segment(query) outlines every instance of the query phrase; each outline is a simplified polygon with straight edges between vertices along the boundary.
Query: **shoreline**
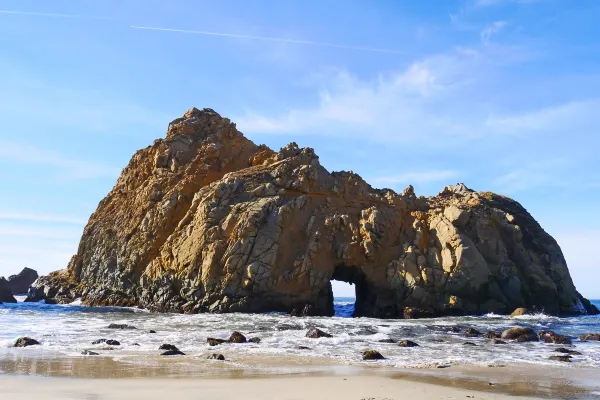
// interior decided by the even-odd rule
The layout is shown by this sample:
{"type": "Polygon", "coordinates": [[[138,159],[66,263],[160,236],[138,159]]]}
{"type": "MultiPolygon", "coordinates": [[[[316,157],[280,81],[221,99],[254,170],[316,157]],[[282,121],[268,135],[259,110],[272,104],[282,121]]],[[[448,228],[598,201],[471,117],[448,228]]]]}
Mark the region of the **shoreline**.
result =
{"type": "MultiPolygon", "coordinates": [[[[14,396],[2,398],[31,398],[36,395],[37,386],[21,383],[45,381],[42,387],[64,392],[90,391],[99,398],[127,398],[126,388],[137,387],[142,391],[155,386],[152,395],[163,392],[162,397],[170,390],[183,391],[190,394],[197,390],[213,389],[218,398],[229,399],[241,395],[229,387],[247,386],[260,390],[298,385],[303,388],[319,381],[318,387],[324,386],[343,394],[349,380],[359,387],[381,386],[384,390],[363,394],[370,399],[397,399],[399,394],[427,399],[463,397],[478,394],[476,398],[497,399],[503,398],[600,399],[600,373],[597,369],[581,367],[551,367],[508,365],[493,368],[468,365],[456,365],[446,368],[390,368],[376,365],[339,365],[286,358],[236,360],[236,362],[206,360],[204,356],[191,359],[163,358],[116,360],[109,356],[83,357],[59,357],[50,353],[41,356],[32,354],[0,358],[0,382],[4,393],[14,392],[14,396]]],[[[307,392],[294,399],[319,397],[319,393],[307,392]]],[[[351,397],[328,397],[332,399],[345,399],[351,397]]]]}

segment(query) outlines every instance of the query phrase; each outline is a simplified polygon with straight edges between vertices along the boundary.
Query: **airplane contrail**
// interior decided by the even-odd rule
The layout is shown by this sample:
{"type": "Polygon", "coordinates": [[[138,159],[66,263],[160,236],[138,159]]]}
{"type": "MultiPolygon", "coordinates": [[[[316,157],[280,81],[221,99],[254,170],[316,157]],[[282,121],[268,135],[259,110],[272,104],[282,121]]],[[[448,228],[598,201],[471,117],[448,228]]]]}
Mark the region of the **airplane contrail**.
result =
{"type": "Polygon", "coordinates": [[[99,17],[83,15],[71,14],[48,13],[28,12],[19,11],[13,10],[0,10],[0,14],[24,15],[35,16],[51,17],[58,18],[73,18],[90,19],[107,20],[111,20],[114,18],[104,17],[99,17]]]}
{"type": "Polygon", "coordinates": [[[395,50],[382,48],[377,48],[357,46],[343,45],[310,41],[289,39],[272,37],[257,36],[207,31],[191,30],[164,28],[132,25],[130,28],[144,30],[162,31],[171,32],[212,36],[258,40],[285,43],[307,45],[342,49],[395,54],[407,54],[407,53],[395,50]]]}

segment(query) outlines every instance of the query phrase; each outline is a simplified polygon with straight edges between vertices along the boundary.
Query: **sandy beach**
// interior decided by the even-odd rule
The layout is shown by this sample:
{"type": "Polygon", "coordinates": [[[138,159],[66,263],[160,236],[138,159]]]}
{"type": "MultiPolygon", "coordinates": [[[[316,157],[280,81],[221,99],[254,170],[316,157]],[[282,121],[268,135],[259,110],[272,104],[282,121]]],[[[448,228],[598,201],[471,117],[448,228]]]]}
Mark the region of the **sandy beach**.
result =
{"type": "Polygon", "coordinates": [[[243,363],[227,361],[211,361],[201,357],[183,363],[181,358],[169,358],[116,360],[111,357],[62,357],[47,353],[42,356],[32,354],[16,356],[7,354],[0,358],[2,399],[163,399],[170,395],[182,399],[195,398],[218,399],[352,399],[389,400],[410,398],[421,399],[500,399],[504,398],[589,399],[600,399],[600,378],[597,369],[560,367],[544,368],[515,365],[489,367],[471,366],[453,366],[446,368],[405,369],[380,367],[375,363],[370,367],[336,365],[291,359],[272,358],[268,360],[245,359],[243,363]]]}
{"type": "Polygon", "coordinates": [[[3,399],[28,399],[32,398],[104,400],[115,399],[161,399],[169,398],[186,399],[233,399],[256,400],[270,399],[287,400],[314,399],[347,400],[351,399],[362,400],[429,399],[502,399],[509,398],[517,400],[527,398],[520,396],[511,396],[499,393],[481,392],[471,390],[375,376],[296,377],[265,379],[139,379],[103,380],[55,378],[5,377],[0,378],[3,399]]]}

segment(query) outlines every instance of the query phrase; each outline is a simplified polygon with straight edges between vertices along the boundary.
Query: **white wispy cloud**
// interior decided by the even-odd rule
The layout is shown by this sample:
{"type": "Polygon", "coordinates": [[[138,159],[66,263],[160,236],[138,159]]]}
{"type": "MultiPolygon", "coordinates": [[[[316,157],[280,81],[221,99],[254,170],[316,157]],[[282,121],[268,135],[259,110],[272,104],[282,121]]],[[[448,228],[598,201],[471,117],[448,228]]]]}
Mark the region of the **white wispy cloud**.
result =
{"type": "Polygon", "coordinates": [[[482,30],[480,34],[481,42],[487,47],[490,43],[491,37],[501,31],[507,24],[505,21],[496,21],[491,24],[487,26],[482,30]]]}
{"type": "Polygon", "coordinates": [[[535,190],[542,186],[547,187],[567,187],[569,183],[560,172],[566,168],[569,164],[569,160],[559,159],[546,159],[538,161],[533,161],[522,163],[508,172],[500,176],[493,182],[500,192],[506,194],[512,194],[526,190],[535,190]]]}
{"type": "Polygon", "coordinates": [[[74,14],[52,13],[30,12],[15,10],[0,10],[0,14],[16,15],[31,16],[35,16],[55,18],[62,18],[85,19],[112,20],[112,18],[106,17],[97,16],[81,15],[74,14]]]}
{"type": "Polygon", "coordinates": [[[82,225],[86,223],[86,219],[73,217],[63,215],[49,214],[34,213],[26,212],[0,212],[0,220],[15,220],[19,221],[40,222],[47,222],[65,224],[69,224],[82,225]]]}
{"type": "Polygon", "coordinates": [[[520,134],[536,132],[543,132],[547,134],[558,132],[569,132],[591,133],[595,131],[595,127],[600,126],[600,113],[597,112],[600,108],[600,99],[589,99],[587,100],[572,100],[561,104],[549,106],[510,115],[490,115],[487,119],[485,123],[488,128],[498,132],[510,134],[520,134]]]}
{"type": "Polygon", "coordinates": [[[376,177],[372,179],[373,182],[395,184],[420,184],[441,181],[446,181],[450,179],[454,179],[460,176],[459,172],[455,170],[431,170],[427,171],[418,171],[406,172],[395,175],[376,177]]]}
{"type": "Polygon", "coordinates": [[[415,62],[403,70],[380,75],[373,80],[362,80],[346,71],[340,71],[324,81],[315,106],[306,108],[291,108],[286,112],[273,116],[251,111],[234,118],[242,131],[249,133],[308,133],[337,136],[369,133],[370,138],[402,141],[432,137],[470,136],[477,131],[470,129],[465,118],[473,119],[473,109],[461,109],[464,103],[449,101],[476,73],[476,66],[479,60],[479,52],[472,50],[460,49],[452,53],[434,56],[415,62]]]}
{"type": "Polygon", "coordinates": [[[0,159],[14,161],[19,163],[43,165],[60,169],[63,176],[78,179],[103,178],[107,177],[112,178],[118,177],[120,173],[120,169],[115,167],[83,160],[75,159],[61,155],[48,149],[41,149],[28,144],[24,144],[0,141],[0,159]]]}
{"type": "Polygon", "coordinates": [[[304,40],[283,38],[275,37],[257,36],[245,34],[237,34],[231,33],[196,30],[191,30],[143,26],[130,25],[130,28],[135,29],[189,34],[193,34],[209,36],[214,36],[230,38],[255,40],[294,44],[334,48],[349,50],[395,54],[408,54],[402,51],[391,49],[366,46],[346,45],[320,42],[304,40]]]}

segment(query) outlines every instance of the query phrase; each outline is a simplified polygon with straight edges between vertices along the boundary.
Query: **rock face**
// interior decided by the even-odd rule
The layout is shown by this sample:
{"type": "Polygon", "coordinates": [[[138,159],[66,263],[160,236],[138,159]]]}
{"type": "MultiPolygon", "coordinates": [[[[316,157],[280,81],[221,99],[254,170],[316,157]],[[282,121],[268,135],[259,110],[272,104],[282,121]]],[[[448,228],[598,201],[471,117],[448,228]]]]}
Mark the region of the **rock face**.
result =
{"type": "Polygon", "coordinates": [[[0,304],[5,303],[15,303],[17,302],[12,293],[9,283],[4,277],[0,277],[0,304]]]}
{"type": "Polygon", "coordinates": [[[476,192],[463,185],[449,186],[434,198],[417,197],[410,186],[401,195],[389,189],[374,189],[353,172],[327,172],[312,149],[290,144],[275,153],[264,145],[258,146],[244,137],[229,120],[208,109],[193,109],[170,123],[166,137],[135,154],[110,193],[102,200],[85,228],[77,251],[66,269],[37,279],[30,291],[30,299],[53,298],[62,303],[80,297],[86,305],[138,306],[158,311],[194,312],[250,312],[303,310],[309,304],[312,315],[333,315],[332,279],[354,283],[356,291],[355,315],[390,318],[486,313],[508,313],[520,306],[556,314],[580,314],[598,311],[577,293],[559,246],[517,201],[487,192],[476,192]]]}
{"type": "Polygon", "coordinates": [[[8,279],[9,286],[13,294],[20,294],[27,293],[29,288],[31,284],[33,284],[38,277],[38,274],[35,270],[25,267],[22,271],[15,275],[11,275],[8,279]]]}

